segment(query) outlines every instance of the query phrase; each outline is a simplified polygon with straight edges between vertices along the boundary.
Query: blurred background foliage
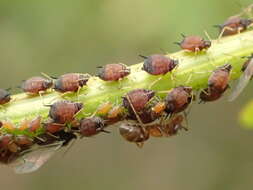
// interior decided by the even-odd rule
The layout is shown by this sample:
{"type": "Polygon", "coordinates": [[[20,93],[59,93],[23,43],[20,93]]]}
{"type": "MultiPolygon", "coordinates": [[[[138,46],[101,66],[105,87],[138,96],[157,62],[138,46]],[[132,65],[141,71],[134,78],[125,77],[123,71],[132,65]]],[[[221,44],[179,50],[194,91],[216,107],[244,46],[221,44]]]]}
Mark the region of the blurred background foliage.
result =
{"type": "MultiPolygon", "coordinates": [[[[0,8],[0,87],[5,88],[18,86],[23,79],[44,72],[54,76],[69,72],[83,72],[96,73],[96,67],[107,63],[122,62],[130,65],[142,61],[137,54],[162,53],[161,49],[169,52],[173,52],[179,49],[173,42],[181,40],[180,33],[203,35],[206,29],[213,38],[217,35],[217,31],[212,26],[223,22],[226,18],[239,12],[241,7],[253,3],[249,0],[193,0],[189,1],[171,0],[75,0],[71,1],[65,0],[58,1],[46,0],[42,1],[22,0],[1,0],[0,8]]],[[[190,130],[170,139],[152,139],[147,142],[143,149],[138,149],[135,145],[127,143],[120,137],[115,127],[110,135],[100,135],[96,137],[77,141],[64,157],[62,152],[58,153],[52,160],[36,173],[25,175],[15,175],[6,166],[1,166],[0,181],[2,188],[25,190],[50,190],[56,189],[67,190],[71,189],[78,190],[108,189],[133,190],[176,189],[198,190],[196,189],[215,190],[252,189],[253,183],[252,171],[253,167],[253,132],[241,128],[238,123],[238,111],[253,96],[251,83],[237,101],[229,104],[225,98],[217,102],[198,105],[194,105],[188,118],[190,130]]]]}

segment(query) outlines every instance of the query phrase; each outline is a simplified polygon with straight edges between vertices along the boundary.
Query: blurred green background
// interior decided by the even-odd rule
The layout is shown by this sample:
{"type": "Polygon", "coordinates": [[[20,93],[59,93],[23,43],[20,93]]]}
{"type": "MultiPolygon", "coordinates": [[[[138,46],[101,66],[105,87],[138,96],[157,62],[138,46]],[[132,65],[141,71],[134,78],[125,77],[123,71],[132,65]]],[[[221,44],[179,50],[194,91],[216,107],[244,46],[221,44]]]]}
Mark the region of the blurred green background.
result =
{"type": "MultiPolygon", "coordinates": [[[[212,37],[217,36],[217,32],[213,25],[221,23],[228,17],[240,11],[240,4],[245,7],[252,1],[224,0],[193,0],[189,1],[171,0],[83,0],[39,1],[17,0],[7,1],[1,0],[0,5],[0,84],[1,88],[16,87],[23,79],[43,72],[56,76],[68,72],[83,72],[96,73],[96,66],[119,61],[130,65],[141,61],[137,54],[162,53],[160,48],[170,52],[177,51],[178,47],[172,43],[181,39],[180,33],[204,35],[206,29],[212,37]]],[[[232,103],[228,103],[225,98],[217,102],[198,105],[194,105],[188,118],[191,130],[171,139],[152,139],[147,142],[143,149],[138,149],[135,145],[127,143],[120,137],[116,128],[112,130],[112,134],[76,141],[74,145],[64,157],[62,152],[58,154],[36,173],[24,175],[16,175],[7,167],[1,165],[0,178],[1,189],[35,190],[56,189],[67,190],[100,189],[141,190],[168,189],[179,190],[183,189],[192,190],[222,190],[253,189],[253,131],[248,131],[239,127],[237,115],[240,109],[253,95],[251,83],[238,100],[232,103]]]]}

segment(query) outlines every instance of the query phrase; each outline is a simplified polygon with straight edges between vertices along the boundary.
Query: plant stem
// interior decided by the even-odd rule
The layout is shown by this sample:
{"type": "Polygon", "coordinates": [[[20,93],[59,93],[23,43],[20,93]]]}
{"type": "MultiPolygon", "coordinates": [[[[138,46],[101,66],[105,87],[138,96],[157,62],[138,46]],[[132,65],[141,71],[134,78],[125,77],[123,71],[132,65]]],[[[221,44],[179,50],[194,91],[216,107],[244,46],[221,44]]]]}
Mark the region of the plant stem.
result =
{"type": "MultiPolygon", "coordinates": [[[[78,94],[74,93],[65,95],[64,98],[69,100],[82,102],[84,104],[84,108],[78,117],[84,117],[88,114],[92,114],[97,108],[101,104],[107,101],[117,104],[121,104],[121,97],[127,92],[134,89],[139,88],[147,89],[156,80],[161,77],[161,79],[151,87],[152,90],[159,91],[167,91],[172,88],[179,85],[191,86],[196,90],[202,89],[206,87],[208,78],[211,73],[216,67],[224,65],[226,63],[230,63],[233,68],[231,75],[231,79],[235,79],[239,77],[241,73],[240,70],[244,61],[243,56],[249,56],[253,51],[253,31],[249,31],[229,37],[225,37],[219,40],[212,40],[212,46],[205,52],[201,52],[197,54],[184,51],[180,51],[172,54],[168,54],[170,57],[179,61],[179,66],[174,69],[173,72],[162,76],[152,76],[141,69],[143,64],[141,63],[130,66],[131,74],[123,80],[116,82],[106,82],[101,80],[96,77],[92,77],[89,81],[87,87],[82,88],[78,94]]],[[[63,99],[59,93],[52,91],[42,96],[30,97],[23,93],[12,96],[12,101],[0,109],[0,120],[9,120],[16,124],[25,119],[32,119],[39,115],[45,118],[48,116],[49,108],[44,105],[49,104],[57,100],[63,99]]],[[[165,96],[162,93],[158,95],[165,96]]]]}

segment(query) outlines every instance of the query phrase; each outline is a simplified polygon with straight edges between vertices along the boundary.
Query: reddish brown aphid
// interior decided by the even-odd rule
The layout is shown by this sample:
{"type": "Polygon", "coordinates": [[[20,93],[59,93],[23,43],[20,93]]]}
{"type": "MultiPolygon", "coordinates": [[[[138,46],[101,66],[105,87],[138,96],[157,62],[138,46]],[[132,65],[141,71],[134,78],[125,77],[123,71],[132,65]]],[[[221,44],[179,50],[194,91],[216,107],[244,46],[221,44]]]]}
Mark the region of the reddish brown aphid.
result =
{"type": "Polygon", "coordinates": [[[166,108],[165,110],[168,114],[177,113],[185,110],[191,102],[193,97],[192,94],[192,89],[193,88],[184,86],[180,86],[171,90],[167,95],[165,99],[166,108]]]}
{"type": "Polygon", "coordinates": [[[41,93],[39,92],[43,92],[52,87],[53,83],[51,80],[43,78],[44,77],[37,76],[28,79],[22,83],[21,88],[22,90],[28,94],[35,95],[41,93]]]}
{"type": "Polygon", "coordinates": [[[211,75],[208,80],[208,88],[203,90],[200,94],[200,99],[205,102],[208,101],[213,101],[219,99],[229,86],[228,84],[229,80],[230,72],[232,68],[233,67],[229,64],[225,64],[224,66],[220,67],[214,71],[211,75]]]}
{"type": "Polygon", "coordinates": [[[11,94],[6,90],[2,89],[0,89],[0,105],[6,104],[6,103],[10,102],[11,98],[11,94]]]}
{"type": "Polygon", "coordinates": [[[149,138],[149,134],[147,130],[143,130],[143,128],[138,124],[131,123],[125,122],[119,126],[119,131],[121,136],[126,140],[130,142],[134,142],[135,143],[139,146],[142,146],[143,144],[143,142],[147,141],[149,138]]]}
{"type": "Polygon", "coordinates": [[[120,64],[108,64],[100,68],[99,72],[98,73],[98,77],[103,80],[106,81],[117,81],[125,77],[130,74],[130,70],[126,65],[122,64],[118,63],[120,64]]]}
{"type": "Polygon", "coordinates": [[[18,135],[17,137],[16,135],[14,142],[19,146],[24,147],[28,147],[32,145],[33,145],[33,139],[31,139],[31,138],[24,135],[18,135]]]}
{"type": "Polygon", "coordinates": [[[133,112],[131,105],[132,104],[132,105],[136,112],[142,111],[145,107],[145,106],[149,101],[150,99],[154,97],[155,93],[155,92],[151,90],[141,89],[136,89],[127,93],[126,96],[123,97],[123,106],[128,109],[129,112],[133,112]],[[130,99],[131,103],[131,104],[129,102],[130,99]]]}
{"type": "Polygon", "coordinates": [[[221,25],[216,25],[220,30],[220,35],[223,36],[227,36],[237,34],[237,33],[245,31],[252,23],[252,19],[248,19],[242,18],[238,16],[231,16],[221,25]]]}
{"type": "Polygon", "coordinates": [[[208,49],[211,45],[211,41],[207,40],[204,40],[202,37],[198,36],[182,36],[185,38],[179,43],[177,43],[182,49],[187,50],[193,52],[199,52],[199,51],[208,49]]]}
{"type": "Polygon", "coordinates": [[[146,60],[144,60],[143,67],[142,69],[148,73],[152,75],[163,75],[167,73],[172,71],[178,64],[178,61],[170,58],[163,55],[156,54],[154,55],[148,56],[148,57],[140,55],[146,60]]]}
{"type": "Polygon", "coordinates": [[[36,117],[35,119],[31,120],[28,126],[28,130],[31,132],[36,132],[41,126],[41,116],[36,117]]]}
{"type": "Polygon", "coordinates": [[[15,153],[19,151],[21,149],[16,145],[18,144],[15,144],[13,139],[14,139],[13,135],[5,134],[7,135],[4,135],[0,136],[0,149],[1,151],[6,150],[4,151],[8,150],[13,153],[15,153]]]}
{"type": "Polygon", "coordinates": [[[92,117],[90,118],[86,118],[81,120],[80,125],[80,134],[85,137],[90,137],[95,135],[101,132],[108,132],[104,130],[105,124],[103,120],[99,117],[92,117]]]}
{"type": "Polygon", "coordinates": [[[44,129],[47,130],[45,131],[53,134],[60,131],[64,129],[64,126],[65,125],[56,123],[52,120],[50,119],[44,123],[44,129]]]}
{"type": "Polygon", "coordinates": [[[159,124],[154,124],[149,126],[148,126],[147,130],[150,136],[155,137],[162,137],[163,135],[162,128],[161,130],[161,125],[159,124]]]}
{"type": "Polygon", "coordinates": [[[67,122],[71,122],[74,118],[76,113],[77,114],[83,107],[83,105],[82,103],[78,103],[65,100],[61,101],[59,101],[51,105],[50,106],[49,116],[57,123],[64,124],[67,122]]]}
{"type": "Polygon", "coordinates": [[[68,73],[61,76],[55,81],[54,88],[57,92],[58,91],[62,93],[69,92],[77,92],[79,88],[80,88],[87,84],[88,81],[90,77],[88,74],[72,73],[68,73]]]}

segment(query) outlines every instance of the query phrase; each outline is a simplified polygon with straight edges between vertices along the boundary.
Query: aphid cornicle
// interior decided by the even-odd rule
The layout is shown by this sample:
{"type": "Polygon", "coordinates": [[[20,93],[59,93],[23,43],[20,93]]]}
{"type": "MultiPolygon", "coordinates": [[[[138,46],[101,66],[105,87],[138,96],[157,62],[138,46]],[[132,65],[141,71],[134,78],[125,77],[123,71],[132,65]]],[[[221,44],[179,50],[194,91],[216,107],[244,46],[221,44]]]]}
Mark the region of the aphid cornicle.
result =
{"type": "Polygon", "coordinates": [[[86,118],[81,120],[79,130],[80,128],[80,134],[85,137],[90,137],[95,135],[101,132],[108,132],[104,130],[105,124],[103,120],[99,117],[92,117],[90,118],[86,118]]]}
{"type": "Polygon", "coordinates": [[[125,77],[130,74],[130,70],[126,65],[120,63],[116,64],[108,64],[102,67],[101,66],[97,76],[101,79],[105,81],[117,81],[125,77]]]}
{"type": "Polygon", "coordinates": [[[53,83],[52,80],[46,79],[42,77],[38,76],[34,77],[32,77],[23,82],[21,86],[21,89],[28,94],[35,95],[45,91],[52,87],[53,83]]]}
{"type": "Polygon", "coordinates": [[[211,41],[207,40],[204,40],[202,37],[198,36],[182,36],[185,38],[179,43],[175,43],[179,45],[180,45],[181,48],[185,50],[187,50],[193,52],[199,52],[199,51],[208,49],[211,45],[211,41]]]}
{"type": "Polygon", "coordinates": [[[69,92],[77,92],[79,88],[80,88],[87,84],[88,81],[90,77],[88,74],[74,73],[68,73],[61,76],[56,80],[53,88],[57,91],[62,93],[69,92]]]}
{"type": "Polygon", "coordinates": [[[143,65],[142,69],[148,73],[152,75],[164,75],[169,72],[170,72],[178,65],[178,61],[165,56],[164,55],[154,54],[155,55],[147,56],[148,57],[140,55],[141,57],[145,59],[143,65]]]}
{"type": "Polygon", "coordinates": [[[154,97],[155,93],[155,92],[151,90],[141,89],[136,89],[127,93],[123,98],[123,105],[129,112],[133,112],[131,105],[132,104],[132,105],[136,112],[142,111],[147,103],[148,103],[150,99],[154,97]],[[130,99],[131,103],[131,104],[129,102],[130,99]]]}
{"type": "Polygon", "coordinates": [[[138,146],[142,144],[138,144],[138,143],[142,143],[148,140],[149,138],[149,134],[147,130],[143,130],[143,129],[140,125],[136,123],[137,124],[132,123],[124,122],[119,126],[119,131],[121,136],[126,140],[130,142],[133,142],[137,144],[138,146]]]}
{"type": "Polygon", "coordinates": [[[220,25],[216,25],[220,30],[220,35],[223,36],[227,36],[237,34],[237,33],[245,31],[252,23],[253,22],[252,19],[248,19],[242,18],[238,16],[232,16],[228,18],[224,23],[220,25]]]}
{"type": "Polygon", "coordinates": [[[0,89],[0,105],[6,104],[6,103],[10,102],[11,98],[11,94],[6,90],[2,89],[0,89]]]}
{"type": "Polygon", "coordinates": [[[65,100],[61,100],[63,101],[58,101],[51,105],[50,106],[49,116],[57,123],[61,124],[65,124],[67,122],[71,122],[74,118],[75,114],[76,114],[83,108],[83,104],[81,103],[73,102],[65,100]]]}
{"type": "Polygon", "coordinates": [[[244,89],[252,78],[253,76],[253,54],[251,54],[248,58],[247,56],[247,60],[243,65],[241,69],[241,70],[243,73],[239,79],[237,86],[235,88],[229,97],[228,100],[231,101],[235,100],[240,94],[244,89]]]}
{"type": "Polygon", "coordinates": [[[193,97],[192,93],[192,89],[193,88],[184,86],[180,86],[171,90],[167,95],[165,99],[166,108],[165,110],[168,114],[177,113],[185,110],[191,102],[193,97]]]}
{"type": "Polygon", "coordinates": [[[229,86],[228,84],[229,80],[230,72],[232,68],[233,67],[229,64],[226,64],[216,69],[211,75],[208,80],[208,88],[205,89],[201,91],[200,96],[200,100],[205,102],[208,101],[213,101],[219,99],[229,86]]]}

